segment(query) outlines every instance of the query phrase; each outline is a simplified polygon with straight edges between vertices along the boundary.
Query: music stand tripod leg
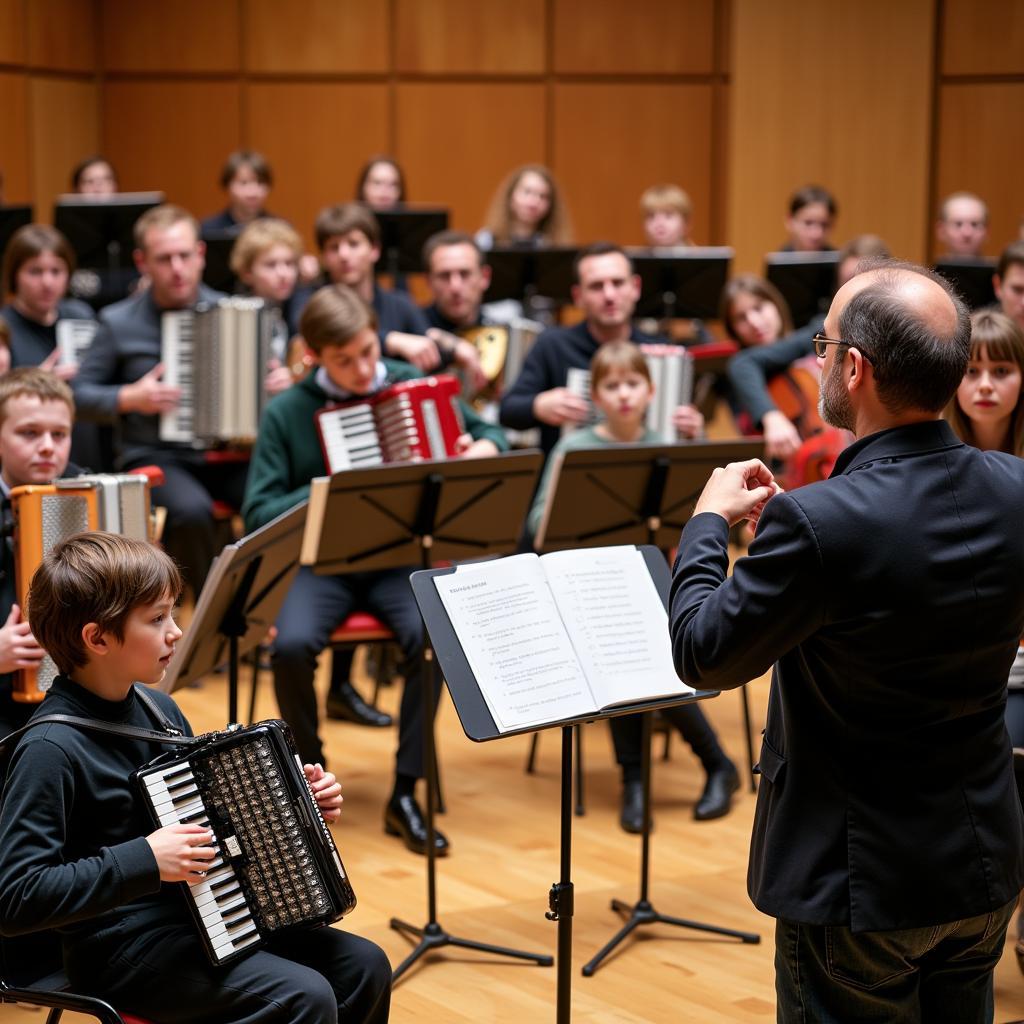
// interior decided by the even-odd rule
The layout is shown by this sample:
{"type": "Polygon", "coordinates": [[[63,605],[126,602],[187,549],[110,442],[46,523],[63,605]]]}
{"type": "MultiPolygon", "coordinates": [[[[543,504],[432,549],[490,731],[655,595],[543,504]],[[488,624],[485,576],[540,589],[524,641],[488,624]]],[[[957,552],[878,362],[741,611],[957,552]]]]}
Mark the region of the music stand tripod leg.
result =
{"type": "Polygon", "coordinates": [[[628,919],[615,935],[582,968],[583,975],[588,978],[595,973],[609,954],[629,936],[638,926],[652,924],[667,924],[739,939],[745,944],[759,944],[760,935],[660,914],[654,907],[649,898],[649,856],[651,817],[650,810],[651,726],[651,712],[642,715],[642,770],[643,816],[640,898],[633,906],[614,898],[611,903],[612,910],[618,913],[629,913],[628,919]]]}

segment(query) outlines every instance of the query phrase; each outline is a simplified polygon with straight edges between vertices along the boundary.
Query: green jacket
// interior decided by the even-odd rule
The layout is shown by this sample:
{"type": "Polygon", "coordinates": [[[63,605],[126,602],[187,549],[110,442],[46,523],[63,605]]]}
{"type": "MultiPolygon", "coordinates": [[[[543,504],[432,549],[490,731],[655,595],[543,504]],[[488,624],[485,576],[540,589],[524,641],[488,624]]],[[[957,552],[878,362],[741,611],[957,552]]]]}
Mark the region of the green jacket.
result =
{"type": "MultiPolygon", "coordinates": [[[[313,417],[317,411],[330,403],[329,397],[315,382],[312,373],[303,380],[274,398],[264,412],[250,466],[245,499],[242,510],[247,531],[252,531],[308,498],[311,479],[328,474],[313,417]]],[[[508,443],[502,428],[485,422],[464,403],[460,403],[463,419],[468,433],[476,440],[487,439],[493,441],[500,451],[508,449],[508,443]]],[[[384,358],[383,362],[387,371],[385,386],[425,376],[418,369],[406,363],[384,358]]]]}

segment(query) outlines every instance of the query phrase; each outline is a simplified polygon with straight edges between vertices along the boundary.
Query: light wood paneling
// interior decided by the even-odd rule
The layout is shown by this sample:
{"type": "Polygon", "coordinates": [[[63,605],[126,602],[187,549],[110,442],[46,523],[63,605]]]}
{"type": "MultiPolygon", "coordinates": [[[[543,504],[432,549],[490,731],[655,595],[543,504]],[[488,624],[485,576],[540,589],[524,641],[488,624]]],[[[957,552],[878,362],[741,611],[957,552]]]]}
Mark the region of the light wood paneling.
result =
{"type": "Polygon", "coordinates": [[[605,73],[710,73],[713,69],[713,0],[634,0],[625,8],[620,0],[554,0],[554,67],[557,72],[573,72],[599,75],[605,73]]]}
{"type": "Polygon", "coordinates": [[[33,201],[30,177],[30,170],[27,85],[27,76],[21,73],[0,73],[0,139],[4,140],[0,162],[0,167],[4,180],[4,202],[12,204],[33,201]]]}
{"type": "Polygon", "coordinates": [[[443,204],[451,209],[451,227],[472,232],[481,226],[490,198],[503,178],[515,165],[544,160],[544,87],[538,84],[477,84],[470,86],[446,83],[410,83],[397,86],[396,154],[406,171],[412,201],[443,204]]]}
{"type": "Polygon", "coordinates": [[[841,209],[833,240],[839,242],[868,230],[883,235],[897,255],[922,260],[929,228],[928,194],[934,12],[933,0],[866,0],[856,5],[822,5],[816,0],[789,0],[780,4],[765,4],[757,0],[736,0],[732,13],[732,77],[729,130],[728,237],[737,250],[736,268],[761,272],[763,254],[783,242],[787,199],[795,188],[814,181],[833,190],[841,209]]]}
{"type": "Polygon", "coordinates": [[[484,73],[489,74],[516,73],[541,73],[544,68],[545,38],[545,0],[509,0],[482,4],[477,0],[398,0],[396,11],[396,67],[399,72],[484,73]]]}
{"type": "Polygon", "coordinates": [[[277,0],[244,0],[246,68],[251,71],[307,73],[343,72],[383,72],[389,68],[389,5],[379,0],[291,0],[286,5],[277,0]]]}
{"type": "Polygon", "coordinates": [[[27,5],[28,21],[29,59],[32,67],[70,71],[91,72],[96,70],[96,6],[93,0],[33,0],[27,5]]]}
{"type": "Polygon", "coordinates": [[[223,207],[224,201],[217,178],[226,155],[240,146],[240,88],[236,82],[153,81],[107,81],[102,92],[103,149],[117,168],[122,190],[160,189],[166,192],[168,200],[182,205],[201,218],[223,207]]]}
{"type": "Polygon", "coordinates": [[[639,198],[644,189],[655,183],[677,183],[689,193],[694,205],[693,240],[708,243],[711,184],[711,85],[606,84],[565,84],[555,86],[554,168],[567,197],[580,243],[602,238],[624,244],[644,244],[639,198]]]}
{"type": "Polygon", "coordinates": [[[27,54],[27,42],[23,0],[0,0],[0,63],[11,64],[22,64],[26,62],[27,54]]]}
{"type": "Polygon", "coordinates": [[[973,191],[985,199],[990,209],[990,229],[985,251],[995,259],[1007,243],[1017,238],[1024,212],[1024,191],[1020,186],[1020,169],[1024,164],[1024,138],[1019,129],[1024,103],[1024,83],[987,83],[943,86],[940,93],[940,118],[936,192],[938,198],[958,190],[973,191]]]}
{"type": "Polygon", "coordinates": [[[70,190],[70,170],[83,158],[99,150],[98,88],[95,83],[35,76],[30,83],[33,193],[39,220],[51,221],[54,196],[70,190]]]}
{"type": "Polygon", "coordinates": [[[101,0],[103,66],[108,71],[185,72],[220,71],[238,71],[240,62],[238,3],[214,0],[177,0],[173,3],[140,3],[136,0],[101,0]]]}
{"type": "Polygon", "coordinates": [[[1024,73],[1024,0],[944,0],[942,71],[946,74],[975,74],[982,75],[1024,73]]]}
{"type": "Polygon", "coordinates": [[[274,168],[275,184],[269,203],[271,211],[292,221],[311,247],[313,243],[312,225],[318,210],[328,204],[353,199],[358,170],[369,155],[387,150],[388,101],[387,86],[374,84],[254,83],[249,87],[244,133],[247,144],[265,153],[274,168]]]}

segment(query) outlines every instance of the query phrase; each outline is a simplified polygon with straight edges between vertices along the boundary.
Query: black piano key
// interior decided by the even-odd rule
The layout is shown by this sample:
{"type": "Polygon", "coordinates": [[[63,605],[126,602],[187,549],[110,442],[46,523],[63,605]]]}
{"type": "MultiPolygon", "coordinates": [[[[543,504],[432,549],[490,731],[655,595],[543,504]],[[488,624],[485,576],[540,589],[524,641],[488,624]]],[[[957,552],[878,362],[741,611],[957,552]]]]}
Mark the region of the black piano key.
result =
{"type": "Polygon", "coordinates": [[[211,884],[210,891],[215,894],[219,894],[221,890],[230,885],[235,886],[237,889],[239,883],[237,878],[232,872],[232,874],[211,884]]]}
{"type": "Polygon", "coordinates": [[[258,930],[254,925],[246,931],[236,936],[232,937],[232,943],[236,947],[249,938],[258,935],[258,930]]]}

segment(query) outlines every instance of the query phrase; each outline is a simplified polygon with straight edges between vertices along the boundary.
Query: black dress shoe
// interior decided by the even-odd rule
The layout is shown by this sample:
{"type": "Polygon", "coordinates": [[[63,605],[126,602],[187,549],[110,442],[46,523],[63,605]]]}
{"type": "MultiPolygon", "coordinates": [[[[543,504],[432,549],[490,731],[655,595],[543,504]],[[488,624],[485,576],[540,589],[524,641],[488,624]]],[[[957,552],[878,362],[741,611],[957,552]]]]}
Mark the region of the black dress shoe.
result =
{"type": "Polygon", "coordinates": [[[630,781],[623,784],[621,800],[620,819],[620,825],[625,832],[636,834],[642,832],[644,819],[643,796],[643,787],[641,781],[630,781]]]}
{"type": "Polygon", "coordinates": [[[326,704],[327,718],[348,721],[360,725],[375,727],[389,727],[392,723],[392,717],[367,704],[350,682],[345,682],[339,687],[328,692],[326,704]]]}
{"type": "Polygon", "coordinates": [[[731,809],[732,795],[739,787],[739,778],[734,766],[730,764],[709,772],[703,792],[694,809],[694,818],[699,821],[715,819],[727,815],[731,809]]]}
{"type": "MultiPolygon", "coordinates": [[[[406,847],[414,853],[425,855],[427,850],[427,826],[421,810],[414,796],[405,795],[391,798],[385,809],[384,830],[387,834],[400,836],[406,847]]],[[[435,828],[434,835],[435,856],[446,856],[449,850],[449,843],[446,837],[435,828]]]]}

